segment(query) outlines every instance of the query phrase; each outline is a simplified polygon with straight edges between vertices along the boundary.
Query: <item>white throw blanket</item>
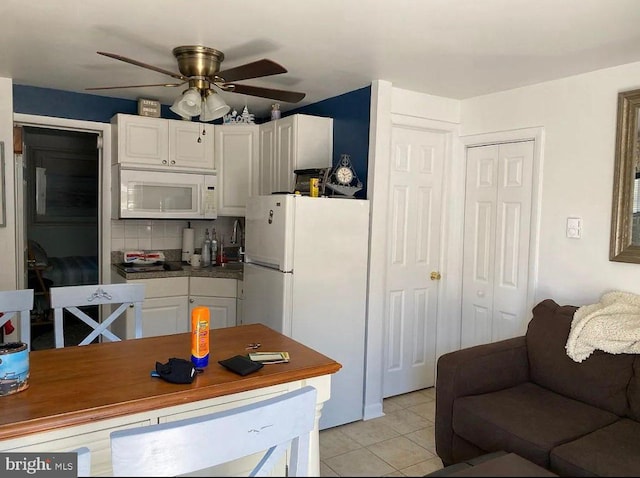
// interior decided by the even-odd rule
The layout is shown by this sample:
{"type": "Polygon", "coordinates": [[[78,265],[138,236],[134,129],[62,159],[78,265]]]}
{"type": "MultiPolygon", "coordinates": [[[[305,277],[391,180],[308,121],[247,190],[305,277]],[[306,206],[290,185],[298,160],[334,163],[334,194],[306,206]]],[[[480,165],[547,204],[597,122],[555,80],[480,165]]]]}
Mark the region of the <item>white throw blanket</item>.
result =
{"type": "Polygon", "coordinates": [[[640,295],[618,291],[603,294],[599,303],[583,306],[575,312],[570,331],[565,348],[569,357],[577,362],[581,362],[587,358],[597,349],[613,354],[630,353],[640,353],[640,295]]]}

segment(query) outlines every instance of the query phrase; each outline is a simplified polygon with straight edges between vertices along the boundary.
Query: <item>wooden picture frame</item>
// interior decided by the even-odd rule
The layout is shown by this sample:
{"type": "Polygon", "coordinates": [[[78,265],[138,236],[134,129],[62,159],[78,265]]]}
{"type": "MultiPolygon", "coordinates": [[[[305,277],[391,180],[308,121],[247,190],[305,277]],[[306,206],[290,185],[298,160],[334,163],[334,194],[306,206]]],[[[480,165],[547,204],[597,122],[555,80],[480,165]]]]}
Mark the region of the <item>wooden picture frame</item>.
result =
{"type": "Polygon", "coordinates": [[[633,263],[640,263],[640,209],[638,209],[637,199],[640,194],[640,98],[640,89],[618,93],[616,141],[610,245],[609,261],[633,263]]]}

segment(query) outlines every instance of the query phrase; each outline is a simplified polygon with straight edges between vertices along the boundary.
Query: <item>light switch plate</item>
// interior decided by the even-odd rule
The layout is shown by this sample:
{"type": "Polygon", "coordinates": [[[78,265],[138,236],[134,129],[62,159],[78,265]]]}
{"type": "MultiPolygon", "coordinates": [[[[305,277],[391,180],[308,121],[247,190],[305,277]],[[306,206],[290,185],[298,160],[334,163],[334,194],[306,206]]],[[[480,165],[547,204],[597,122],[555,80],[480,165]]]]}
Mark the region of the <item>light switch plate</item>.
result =
{"type": "Polygon", "coordinates": [[[569,238],[574,238],[578,239],[581,238],[581,218],[577,217],[568,217],[567,220],[566,236],[569,238]]]}

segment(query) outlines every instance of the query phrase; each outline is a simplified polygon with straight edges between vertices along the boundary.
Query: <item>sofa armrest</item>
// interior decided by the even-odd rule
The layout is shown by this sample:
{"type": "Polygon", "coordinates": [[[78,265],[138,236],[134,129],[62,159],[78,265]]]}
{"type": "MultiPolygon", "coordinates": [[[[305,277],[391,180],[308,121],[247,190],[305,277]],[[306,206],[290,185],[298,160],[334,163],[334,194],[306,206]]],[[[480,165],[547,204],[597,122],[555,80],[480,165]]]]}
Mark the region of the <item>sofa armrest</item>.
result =
{"type": "Polygon", "coordinates": [[[456,398],[469,395],[474,395],[502,390],[529,381],[529,370],[525,337],[523,336],[492,343],[466,348],[443,355],[437,361],[435,430],[436,452],[446,465],[454,463],[453,448],[454,432],[452,426],[453,405],[456,398]]]}

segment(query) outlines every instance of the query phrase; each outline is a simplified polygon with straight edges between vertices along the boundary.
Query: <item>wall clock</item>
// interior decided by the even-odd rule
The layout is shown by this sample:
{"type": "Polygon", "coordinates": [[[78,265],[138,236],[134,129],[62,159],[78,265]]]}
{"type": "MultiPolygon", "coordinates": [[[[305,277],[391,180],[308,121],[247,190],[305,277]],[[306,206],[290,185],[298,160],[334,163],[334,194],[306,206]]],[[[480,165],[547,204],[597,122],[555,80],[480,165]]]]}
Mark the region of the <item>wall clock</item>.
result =
{"type": "Polygon", "coordinates": [[[334,193],[331,195],[337,195],[349,197],[353,197],[357,192],[363,189],[363,185],[356,174],[350,159],[350,155],[346,154],[342,154],[340,160],[329,176],[325,187],[329,189],[334,193]]]}

